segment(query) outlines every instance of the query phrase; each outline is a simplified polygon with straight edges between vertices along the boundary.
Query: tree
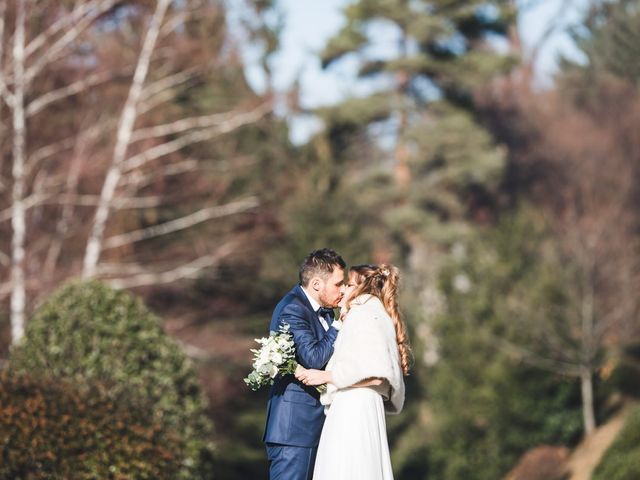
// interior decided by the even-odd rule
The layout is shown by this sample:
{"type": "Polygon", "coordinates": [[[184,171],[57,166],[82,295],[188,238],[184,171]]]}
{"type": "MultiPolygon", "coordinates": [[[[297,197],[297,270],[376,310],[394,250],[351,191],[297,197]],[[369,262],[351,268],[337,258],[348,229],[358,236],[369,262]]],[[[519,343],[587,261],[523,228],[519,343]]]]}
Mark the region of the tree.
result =
{"type": "Polygon", "coordinates": [[[87,388],[81,390],[58,379],[20,376],[4,370],[0,374],[0,411],[2,439],[0,449],[3,460],[0,470],[0,478],[25,478],[36,479],[73,477],[79,479],[136,477],[143,479],[176,479],[182,459],[179,454],[185,441],[169,428],[148,415],[149,405],[124,393],[113,397],[103,385],[93,383],[87,388]]]}
{"type": "Polygon", "coordinates": [[[11,139],[10,161],[1,164],[0,226],[11,240],[10,254],[2,252],[0,266],[11,271],[11,279],[0,286],[0,295],[11,297],[12,342],[16,342],[23,334],[25,317],[31,305],[61,281],[75,275],[104,278],[121,287],[137,287],[192,278],[205,269],[216,267],[239,246],[240,241],[222,233],[214,244],[192,251],[169,249],[167,254],[174,262],[146,258],[148,263],[121,262],[140,246],[214,220],[221,222],[257,208],[260,200],[248,189],[229,190],[229,180],[211,170],[217,164],[247,162],[225,145],[225,134],[241,135],[245,126],[257,124],[271,112],[270,100],[254,96],[242,79],[242,65],[228,45],[224,27],[224,11],[216,3],[203,0],[194,2],[93,0],[86,2],[35,2],[22,0],[12,5],[5,1],[0,4],[0,31],[3,46],[11,46],[12,58],[5,49],[0,50],[0,93],[5,105],[0,114],[12,117],[12,128],[3,130],[3,139],[11,139]],[[195,104],[196,96],[211,95],[215,84],[239,94],[223,97],[224,101],[195,104]],[[226,55],[232,59],[220,69],[226,55]],[[205,143],[209,146],[198,151],[197,146],[205,143]]]}
{"type": "Polygon", "coordinates": [[[207,403],[202,392],[194,366],[174,340],[163,331],[158,318],[152,314],[140,300],[125,292],[112,289],[96,281],[84,282],[78,281],[65,286],[49,298],[28,324],[23,341],[11,351],[10,364],[12,371],[65,381],[80,389],[102,382],[106,393],[115,398],[124,395],[139,399],[148,407],[148,416],[164,430],[174,432],[182,442],[173,453],[181,458],[179,472],[174,478],[209,478],[213,469],[212,425],[207,416],[207,403]]]}
{"type": "Polygon", "coordinates": [[[555,347],[564,341],[558,334],[571,330],[558,310],[566,305],[564,279],[554,258],[547,258],[549,251],[544,232],[534,220],[530,211],[525,209],[504,218],[497,227],[479,232],[473,241],[458,244],[442,276],[441,286],[447,299],[447,305],[435,325],[439,356],[429,378],[428,390],[432,407],[432,439],[427,445],[430,463],[439,478],[501,478],[525,450],[540,444],[572,444],[578,440],[582,430],[579,386],[577,369],[569,370],[563,355],[572,353],[555,347]]]}
{"type": "Polygon", "coordinates": [[[625,346],[638,332],[638,300],[634,292],[638,287],[640,267],[637,256],[638,243],[637,186],[638,170],[637,117],[640,105],[637,86],[628,72],[616,67],[635,47],[620,40],[620,50],[614,53],[610,46],[614,38],[628,38],[632,33],[622,26],[622,12],[628,12],[628,25],[636,21],[631,4],[625,2],[612,9],[596,10],[587,18],[581,43],[589,61],[586,65],[565,64],[555,92],[535,93],[520,85],[511,85],[493,98],[493,130],[511,148],[512,160],[509,170],[509,187],[514,203],[524,196],[540,209],[554,239],[553,246],[558,261],[568,267],[560,273],[565,280],[567,301],[563,315],[565,332],[552,327],[547,333],[558,338],[572,339],[568,344],[556,344],[555,359],[559,354],[569,365],[569,370],[582,381],[583,419],[586,433],[592,432],[596,425],[593,376],[602,368],[615,364],[625,346]]]}
{"type": "MultiPolygon", "coordinates": [[[[348,99],[339,105],[319,111],[326,124],[326,135],[334,157],[350,158],[354,180],[351,187],[360,192],[360,209],[379,213],[369,226],[374,241],[372,249],[375,261],[396,261],[406,266],[406,286],[419,299],[437,298],[437,273],[447,247],[454,240],[469,233],[471,223],[489,221],[505,161],[505,153],[481,124],[475,96],[477,90],[497,75],[508,72],[513,63],[513,55],[497,53],[495,46],[499,39],[506,40],[515,14],[511,2],[381,1],[362,0],[347,7],[345,26],[326,46],[321,55],[324,66],[328,67],[346,57],[355,58],[359,66],[358,76],[362,83],[368,82],[370,95],[348,99]]],[[[419,311],[430,311],[429,301],[417,301],[419,311]]]]}
{"type": "Polygon", "coordinates": [[[563,59],[565,73],[575,72],[578,77],[570,75],[574,81],[579,80],[579,76],[590,78],[607,73],[623,78],[638,86],[640,81],[640,3],[636,0],[623,0],[615,2],[594,2],[579,26],[573,29],[572,34],[575,42],[586,58],[586,62],[576,62],[569,59],[563,59]]]}

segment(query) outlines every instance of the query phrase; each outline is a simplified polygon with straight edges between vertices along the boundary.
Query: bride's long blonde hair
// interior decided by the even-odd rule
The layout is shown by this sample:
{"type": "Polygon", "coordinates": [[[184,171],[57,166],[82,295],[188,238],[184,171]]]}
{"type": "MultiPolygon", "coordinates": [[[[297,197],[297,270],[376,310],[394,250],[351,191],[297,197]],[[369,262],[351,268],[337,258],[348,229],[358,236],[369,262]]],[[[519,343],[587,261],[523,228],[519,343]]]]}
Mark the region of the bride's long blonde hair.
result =
{"type": "Polygon", "coordinates": [[[356,286],[345,306],[344,312],[348,312],[352,300],[363,294],[370,294],[380,299],[393,322],[395,329],[401,367],[404,375],[408,375],[410,367],[410,346],[406,326],[400,315],[398,307],[398,295],[399,273],[398,268],[390,264],[370,265],[353,265],[349,270],[349,275],[354,277],[356,286]]]}

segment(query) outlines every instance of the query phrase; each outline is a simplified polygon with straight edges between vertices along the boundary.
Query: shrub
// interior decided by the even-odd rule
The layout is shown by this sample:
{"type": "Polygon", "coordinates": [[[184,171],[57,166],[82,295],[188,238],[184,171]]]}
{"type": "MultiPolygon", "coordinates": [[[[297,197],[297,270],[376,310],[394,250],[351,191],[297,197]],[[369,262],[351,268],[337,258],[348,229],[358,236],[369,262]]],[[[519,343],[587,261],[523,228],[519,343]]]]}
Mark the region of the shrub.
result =
{"type": "Polygon", "coordinates": [[[50,297],[29,322],[22,342],[13,350],[10,360],[12,367],[21,372],[36,372],[43,375],[68,379],[79,385],[96,381],[111,385],[109,393],[115,396],[125,391],[150,403],[155,420],[166,425],[184,438],[183,467],[178,478],[210,478],[213,470],[211,437],[213,428],[206,414],[207,405],[193,365],[174,342],[163,331],[157,318],[137,299],[125,292],[112,289],[98,282],[72,282],[50,297]]]}
{"type": "Polygon", "coordinates": [[[0,376],[0,479],[30,479],[73,478],[79,480],[100,478],[173,479],[181,465],[176,453],[181,449],[179,438],[149,416],[149,406],[122,395],[111,397],[104,386],[94,384],[81,390],[63,382],[18,376],[3,372],[0,376]]]}
{"type": "Polygon", "coordinates": [[[636,407],[631,413],[625,425],[613,443],[605,453],[594,474],[593,480],[637,480],[640,476],[640,407],[636,407]]]}

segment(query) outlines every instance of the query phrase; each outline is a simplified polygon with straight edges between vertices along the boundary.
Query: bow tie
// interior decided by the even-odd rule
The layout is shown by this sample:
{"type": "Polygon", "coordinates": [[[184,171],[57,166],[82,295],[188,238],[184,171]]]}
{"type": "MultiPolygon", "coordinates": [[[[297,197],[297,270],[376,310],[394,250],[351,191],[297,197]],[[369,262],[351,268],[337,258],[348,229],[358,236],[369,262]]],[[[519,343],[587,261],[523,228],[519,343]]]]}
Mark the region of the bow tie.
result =
{"type": "Polygon", "coordinates": [[[334,311],[332,308],[320,307],[316,312],[318,315],[324,318],[328,315],[331,318],[335,317],[334,316],[334,311]]]}

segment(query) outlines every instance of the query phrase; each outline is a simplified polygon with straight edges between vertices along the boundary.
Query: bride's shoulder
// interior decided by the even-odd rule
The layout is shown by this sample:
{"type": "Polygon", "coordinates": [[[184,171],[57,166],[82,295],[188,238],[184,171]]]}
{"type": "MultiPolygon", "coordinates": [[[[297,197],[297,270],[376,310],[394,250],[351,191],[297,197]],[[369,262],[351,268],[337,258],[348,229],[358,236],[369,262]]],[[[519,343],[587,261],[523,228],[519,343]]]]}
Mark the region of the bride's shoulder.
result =
{"type": "Polygon", "coordinates": [[[369,307],[373,306],[376,302],[381,302],[376,296],[369,294],[362,294],[351,300],[350,304],[351,308],[361,306],[369,306],[369,307]]]}
{"type": "Polygon", "coordinates": [[[347,317],[363,316],[364,317],[371,317],[377,313],[381,313],[385,312],[384,306],[379,298],[370,294],[362,294],[351,301],[349,312],[347,313],[347,317]]]}

